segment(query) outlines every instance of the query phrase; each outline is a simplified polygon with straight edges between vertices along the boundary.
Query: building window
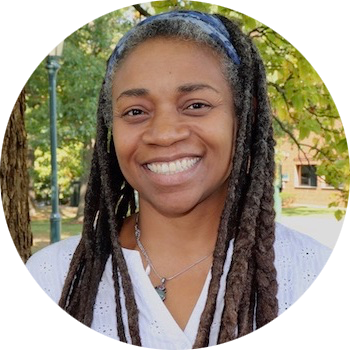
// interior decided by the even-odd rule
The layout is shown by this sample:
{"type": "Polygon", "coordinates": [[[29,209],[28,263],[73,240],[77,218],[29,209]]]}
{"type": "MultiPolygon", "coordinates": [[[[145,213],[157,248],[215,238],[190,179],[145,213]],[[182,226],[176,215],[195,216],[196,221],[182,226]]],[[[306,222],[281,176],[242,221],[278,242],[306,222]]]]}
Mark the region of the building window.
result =
{"type": "Polygon", "coordinates": [[[317,183],[316,166],[314,165],[299,165],[297,166],[299,182],[298,186],[304,186],[317,187],[317,183]]]}

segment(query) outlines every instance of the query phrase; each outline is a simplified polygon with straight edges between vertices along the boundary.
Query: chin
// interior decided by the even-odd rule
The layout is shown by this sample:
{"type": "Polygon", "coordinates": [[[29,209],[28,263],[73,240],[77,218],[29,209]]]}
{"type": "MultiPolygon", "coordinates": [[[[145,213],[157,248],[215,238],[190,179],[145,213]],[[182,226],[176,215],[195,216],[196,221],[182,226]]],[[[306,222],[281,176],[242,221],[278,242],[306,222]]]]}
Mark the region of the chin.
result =
{"type": "Polygon", "coordinates": [[[159,212],[163,215],[169,217],[181,217],[186,215],[191,212],[194,208],[195,207],[186,207],[180,206],[176,207],[172,206],[173,207],[163,207],[158,209],[159,212]]]}
{"type": "Polygon", "coordinates": [[[190,199],[186,199],[182,196],[180,201],[177,195],[175,199],[171,196],[167,196],[167,198],[159,199],[155,202],[155,201],[150,202],[151,206],[158,212],[163,215],[169,217],[179,217],[184,216],[194,210],[200,202],[199,200],[190,199]]]}

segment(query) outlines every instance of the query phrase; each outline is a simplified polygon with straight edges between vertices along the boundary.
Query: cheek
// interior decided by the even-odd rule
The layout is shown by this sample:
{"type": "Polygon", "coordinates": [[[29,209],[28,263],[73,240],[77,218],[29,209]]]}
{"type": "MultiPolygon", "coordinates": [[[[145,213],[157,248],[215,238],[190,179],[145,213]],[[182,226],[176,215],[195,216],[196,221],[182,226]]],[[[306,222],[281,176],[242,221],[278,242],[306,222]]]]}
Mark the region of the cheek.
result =
{"type": "Polygon", "coordinates": [[[115,126],[115,122],[113,122],[112,134],[115,150],[118,156],[120,146],[119,141],[120,143],[120,135],[119,135],[117,127],[115,126]]]}
{"type": "Polygon", "coordinates": [[[128,144],[128,139],[124,137],[122,133],[117,133],[113,130],[113,138],[115,150],[119,166],[122,173],[127,182],[132,186],[134,186],[132,172],[130,172],[130,158],[131,150],[129,142],[128,144]]]}
{"type": "Polygon", "coordinates": [[[220,173],[226,178],[228,177],[232,169],[233,162],[233,158],[235,151],[235,133],[234,124],[228,121],[226,125],[221,127],[220,130],[218,130],[216,139],[217,145],[216,153],[218,162],[219,162],[218,167],[218,171],[220,168],[220,173]]]}
{"type": "Polygon", "coordinates": [[[234,142],[232,133],[230,133],[230,134],[226,132],[226,134],[222,136],[221,149],[222,163],[224,167],[231,169],[233,157],[234,155],[234,142]]]}
{"type": "Polygon", "coordinates": [[[215,130],[211,133],[216,135],[215,139],[216,141],[218,154],[224,158],[222,160],[229,158],[232,158],[234,152],[235,136],[235,127],[231,117],[230,118],[226,118],[226,122],[221,123],[221,124],[216,126],[215,130]]]}
{"type": "Polygon", "coordinates": [[[114,124],[113,127],[113,137],[114,145],[119,164],[121,168],[123,167],[126,161],[128,153],[130,152],[130,139],[126,138],[124,133],[123,132],[119,127],[114,124]]]}

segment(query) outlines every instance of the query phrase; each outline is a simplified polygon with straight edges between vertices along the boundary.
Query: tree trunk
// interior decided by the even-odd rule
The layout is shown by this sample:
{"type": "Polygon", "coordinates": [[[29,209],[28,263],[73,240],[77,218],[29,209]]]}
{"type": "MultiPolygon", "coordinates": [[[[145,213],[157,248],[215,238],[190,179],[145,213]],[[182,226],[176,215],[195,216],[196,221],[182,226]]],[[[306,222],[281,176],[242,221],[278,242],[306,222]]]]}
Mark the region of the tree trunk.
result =
{"type": "MultiPolygon", "coordinates": [[[[36,215],[37,206],[36,205],[35,198],[35,194],[33,177],[29,176],[28,198],[29,204],[29,209],[30,217],[32,217],[36,215]]],[[[27,164],[28,169],[34,168],[34,162],[35,158],[33,149],[29,147],[28,149],[28,153],[27,164]]]]}
{"type": "Polygon", "coordinates": [[[4,211],[8,227],[13,240],[19,254],[25,263],[31,254],[32,234],[30,224],[28,197],[28,189],[29,179],[27,167],[27,135],[25,129],[24,119],[25,103],[25,96],[24,91],[22,91],[15,105],[10,117],[5,134],[3,143],[0,172],[1,192],[4,211]]]}

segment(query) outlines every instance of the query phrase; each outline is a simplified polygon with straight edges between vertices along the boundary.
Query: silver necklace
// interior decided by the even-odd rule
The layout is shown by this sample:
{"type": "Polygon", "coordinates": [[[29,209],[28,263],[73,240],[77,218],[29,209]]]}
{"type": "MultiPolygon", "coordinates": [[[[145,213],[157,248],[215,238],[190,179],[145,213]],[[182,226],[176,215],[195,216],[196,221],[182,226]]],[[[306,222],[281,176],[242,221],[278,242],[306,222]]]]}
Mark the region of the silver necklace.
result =
{"type": "Polygon", "coordinates": [[[145,249],[140,240],[141,232],[139,228],[138,223],[139,217],[137,213],[135,223],[135,235],[137,244],[146,261],[148,265],[146,269],[147,270],[149,266],[160,280],[160,284],[155,287],[155,289],[163,302],[165,301],[166,297],[166,292],[167,292],[165,284],[169,281],[183,274],[200,263],[207,259],[211,254],[209,254],[201,258],[192,264],[188,266],[174,275],[170,277],[163,277],[158,273],[148,255],[145,249]]]}

